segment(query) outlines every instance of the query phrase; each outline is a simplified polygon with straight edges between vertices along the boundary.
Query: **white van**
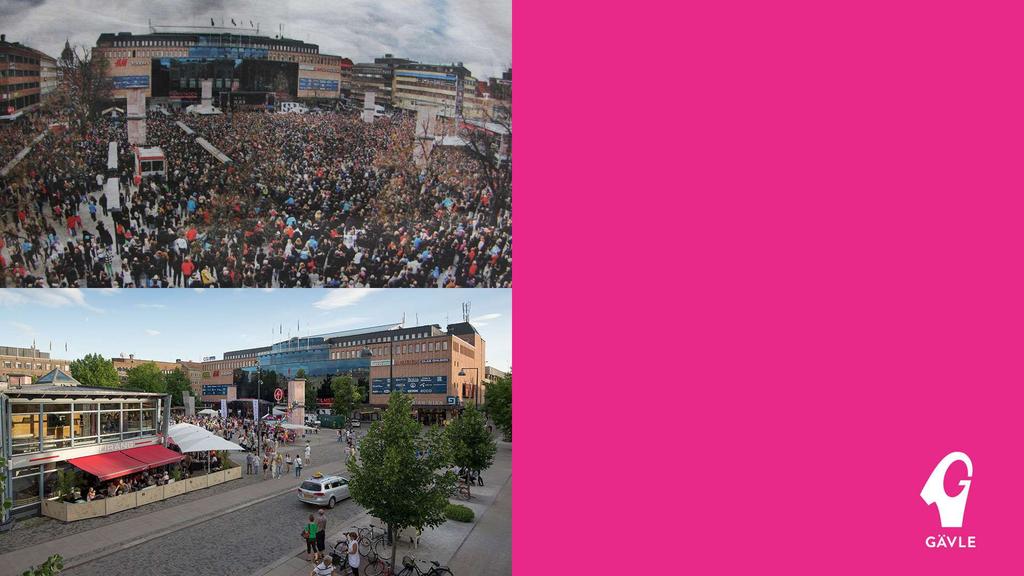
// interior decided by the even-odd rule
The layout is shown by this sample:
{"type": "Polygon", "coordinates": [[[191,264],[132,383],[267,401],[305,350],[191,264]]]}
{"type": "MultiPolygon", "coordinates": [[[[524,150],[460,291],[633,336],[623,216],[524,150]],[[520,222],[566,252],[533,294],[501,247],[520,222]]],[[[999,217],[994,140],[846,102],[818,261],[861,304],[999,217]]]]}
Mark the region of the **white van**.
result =
{"type": "Polygon", "coordinates": [[[301,114],[308,113],[309,109],[304,105],[300,103],[296,102],[282,102],[279,104],[278,113],[297,113],[301,114]]]}

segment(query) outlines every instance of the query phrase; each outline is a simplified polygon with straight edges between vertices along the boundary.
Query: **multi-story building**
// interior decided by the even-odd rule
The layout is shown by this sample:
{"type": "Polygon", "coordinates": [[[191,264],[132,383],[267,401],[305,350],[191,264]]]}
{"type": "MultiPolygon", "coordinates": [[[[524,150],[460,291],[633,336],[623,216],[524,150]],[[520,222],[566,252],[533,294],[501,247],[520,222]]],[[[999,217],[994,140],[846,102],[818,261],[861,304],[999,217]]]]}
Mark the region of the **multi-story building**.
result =
{"type": "Polygon", "coordinates": [[[132,353],[127,358],[121,357],[112,358],[111,360],[118,375],[122,382],[127,379],[128,371],[136,367],[144,364],[153,363],[158,367],[162,374],[171,374],[178,366],[178,361],[172,362],[153,360],[136,359],[132,353]]]}
{"type": "Polygon", "coordinates": [[[36,50],[40,63],[40,101],[44,102],[54,95],[58,87],[58,65],[56,59],[36,50]]]}
{"type": "Polygon", "coordinates": [[[367,92],[373,92],[375,104],[389,107],[392,103],[392,94],[393,72],[397,66],[416,63],[412,60],[395,57],[391,54],[387,54],[382,58],[375,58],[374,63],[357,63],[351,69],[351,74],[349,80],[346,84],[351,101],[360,107],[367,92]]]}
{"type": "Polygon", "coordinates": [[[201,362],[187,361],[180,361],[178,365],[188,379],[194,396],[199,397],[201,394],[202,376],[203,370],[201,362]]]}
{"type": "Polygon", "coordinates": [[[62,370],[56,369],[38,379],[36,385],[0,391],[0,448],[8,463],[7,480],[2,492],[13,501],[12,513],[17,516],[38,514],[42,501],[58,498],[57,472],[75,467],[94,474],[96,460],[124,456],[145,469],[153,456],[154,447],[166,442],[170,401],[169,395],[124,390],[117,388],[92,388],[83,386],[62,370]]]}
{"type": "Polygon", "coordinates": [[[70,371],[70,361],[52,358],[48,352],[43,352],[34,348],[0,347],[0,375],[11,377],[39,377],[55,369],[70,371]]]}
{"type": "Polygon", "coordinates": [[[437,109],[440,116],[482,119],[485,111],[480,108],[476,78],[460,63],[448,65],[420,64],[402,64],[395,68],[391,96],[392,105],[398,108],[414,110],[420,107],[432,107],[437,109]]]}
{"type": "Polygon", "coordinates": [[[260,354],[270,351],[271,347],[259,347],[225,352],[220,360],[213,358],[204,360],[201,365],[201,371],[198,392],[202,402],[219,402],[222,398],[229,401],[237,399],[237,393],[233,376],[235,370],[253,367],[259,364],[258,358],[260,354]]]}
{"type": "MultiPolygon", "coordinates": [[[[42,61],[45,55],[29,47],[16,42],[7,42],[5,34],[0,34],[0,116],[14,116],[34,109],[40,104],[42,97],[42,79],[41,75],[42,61]]],[[[47,56],[47,68],[53,59],[47,56]]]]}
{"type": "Polygon", "coordinates": [[[270,102],[296,98],[334,100],[338,99],[343,71],[346,75],[353,64],[347,58],[320,53],[318,45],[291,39],[266,37],[236,29],[209,28],[135,34],[127,32],[100,34],[92,58],[107,60],[107,74],[112,78],[114,99],[127,98],[128,89],[142,88],[149,99],[174,103],[193,103],[200,100],[201,80],[213,80],[213,100],[216,105],[263,105],[270,102]]]}

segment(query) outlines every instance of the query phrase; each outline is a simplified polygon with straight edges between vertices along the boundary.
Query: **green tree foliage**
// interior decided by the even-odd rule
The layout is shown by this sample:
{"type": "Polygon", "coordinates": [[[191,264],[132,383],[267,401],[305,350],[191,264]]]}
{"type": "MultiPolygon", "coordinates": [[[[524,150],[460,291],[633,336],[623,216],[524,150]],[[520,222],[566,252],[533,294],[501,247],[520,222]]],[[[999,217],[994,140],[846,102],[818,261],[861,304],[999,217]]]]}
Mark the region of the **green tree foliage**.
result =
{"type": "Polygon", "coordinates": [[[105,359],[100,354],[88,354],[81,359],[72,361],[70,365],[70,374],[84,386],[115,388],[120,386],[120,380],[112,361],[105,359]]]}
{"type": "Polygon", "coordinates": [[[128,370],[125,387],[129,389],[148,392],[165,393],[167,390],[164,376],[155,363],[150,362],[138,365],[128,370]]]}
{"type": "Polygon", "coordinates": [[[191,384],[186,374],[179,368],[177,368],[169,374],[164,375],[165,391],[172,396],[172,405],[184,405],[183,398],[183,393],[191,391],[191,384]]]}
{"type": "Polygon", "coordinates": [[[452,463],[460,468],[480,473],[490,467],[493,462],[496,451],[496,444],[487,430],[485,419],[482,413],[470,404],[461,415],[449,424],[444,431],[451,453],[452,463]]]}
{"type": "Polygon", "coordinates": [[[343,415],[346,420],[351,417],[352,413],[356,406],[361,400],[361,395],[351,376],[334,376],[331,381],[331,387],[333,395],[332,411],[337,415],[343,415]]]}
{"type": "Polygon", "coordinates": [[[64,569],[63,558],[60,554],[56,554],[49,557],[44,563],[37,567],[34,567],[22,573],[22,576],[56,576],[64,569]]]}
{"type": "MultiPolygon", "coordinates": [[[[408,395],[396,392],[390,395],[388,408],[384,413],[381,421],[373,423],[368,433],[359,444],[359,459],[349,458],[350,491],[353,499],[375,517],[385,522],[392,533],[408,528],[420,530],[439,525],[445,521],[448,499],[456,486],[456,476],[450,469],[450,456],[445,436],[435,427],[426,434],[421,434],[422,426],[411,416],[412,400],[408,395]]],[[[396,547],[392,547],[391,561],[394,566],[396,547]]]]}
{"type": "Polygon", "coordinates": [[[485,399],[486,401],[485,410],[487,414],[502,431],[506,440],[511,441],[512,437],[512,373],[487,386],[485,399]]]}

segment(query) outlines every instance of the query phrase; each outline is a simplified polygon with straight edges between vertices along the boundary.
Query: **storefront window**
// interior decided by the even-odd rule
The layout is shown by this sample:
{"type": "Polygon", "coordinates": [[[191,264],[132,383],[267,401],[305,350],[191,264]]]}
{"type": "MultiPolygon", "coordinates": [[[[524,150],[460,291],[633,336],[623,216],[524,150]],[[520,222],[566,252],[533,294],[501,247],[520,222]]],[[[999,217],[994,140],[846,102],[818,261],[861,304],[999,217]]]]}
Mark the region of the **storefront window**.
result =
{"type": "Polygon", "coordinates": [[[142,430],[147,431],[151,431],[155,429],[156,423],[156,412],[155,408],[147,408],[142,411],[142,430]]]}
{"type": "Polygon", "coordinates": [[[46,413],[43,418],[44,428],[44,436],[43,451],[59,448],[71,446],[71,412],[64,413],[46,413]]]}
{"type": "Polygon", "coordinates": [[[15,508],[38,503],[39,499],[39,495],[40,479],[38,466],[23,468],[15,471],[12,486],[14,505],[15,508]]]}
{"type": "MultiPolygon", "coordinates": [[[[98,426],[98,416],[96,412],[84,412],[76,411],[73,418],[74,438],[74,445],[80,445],[93,444],[97,442],[98,426]]],[[[79,409],[78,404],[75,409],[79,409]]]]}
{"type": "Polygon", "coordinates": [[[141,423],[140,420],[140,412],[136,410],[131,411],[125,411],[123,414],[123,430],[125,438],[138,437],[141,423]]]}
{"type": "Polygon", "coordinates": [[[101,441],[107,441],[120,439],[121,423],[120,419],[121,415],[120,411],[115,412],[101,412],[100,421],[102,438],[101,436],[101,441]]]}
{"type": "MultiPolygon", "coordinates": [[[[21,414],[15,413],[11,415],[12,424],[11,437],[12,454],[35,452],[39,451],[40,427],[39,414],[21,414]]],[[[31,405],[37,409],[38,405],[31,405]]],[[[15,405],[15,409],[21,406],[15,405]]]]}

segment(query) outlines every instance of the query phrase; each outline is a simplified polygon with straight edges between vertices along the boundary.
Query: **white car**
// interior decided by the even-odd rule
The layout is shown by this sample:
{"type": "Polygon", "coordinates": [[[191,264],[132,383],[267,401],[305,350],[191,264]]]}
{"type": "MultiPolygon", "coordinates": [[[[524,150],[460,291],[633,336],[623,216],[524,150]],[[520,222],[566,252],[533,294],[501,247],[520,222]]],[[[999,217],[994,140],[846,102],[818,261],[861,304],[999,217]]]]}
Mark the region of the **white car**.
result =
{"type": "Polygon", "coordinates": [[[361,427],[360,420],[358,419],[355,419],[351,420],[350,424],[352,428],[359,428],[361,427]]]}
{"type": "Polygon", "coordinates": [[[317,473],[301,484],[297,491],[298,499],[303,502],[329,508],[333,508],[337,502],[350,497],[348,479],[340,476],[327,476],[317,473]]]}

